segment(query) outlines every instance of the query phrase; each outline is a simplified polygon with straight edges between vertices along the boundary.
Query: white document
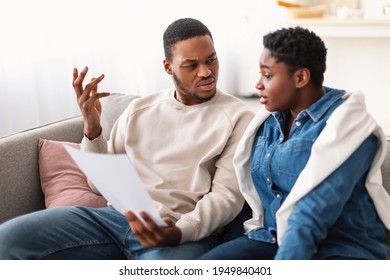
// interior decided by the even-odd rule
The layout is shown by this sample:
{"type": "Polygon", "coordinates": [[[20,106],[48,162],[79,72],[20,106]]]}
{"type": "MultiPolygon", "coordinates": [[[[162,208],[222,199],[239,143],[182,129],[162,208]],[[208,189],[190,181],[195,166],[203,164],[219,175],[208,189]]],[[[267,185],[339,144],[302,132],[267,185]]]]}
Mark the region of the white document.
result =
{"type": "Polygon", "coordinates": [[[158,213],[150,196],[129,159],[126,154],[102,154],[98,153],[84,152],[69,146],[64,145],[68,152],[78,165],[83,172],[115,209],[124,214],[125,210],[130,210],[142,220],[143,220],[139,215],[140,210],[148,213],[155,222],[160,226],[168,226],[161,218],[158,213]]]}

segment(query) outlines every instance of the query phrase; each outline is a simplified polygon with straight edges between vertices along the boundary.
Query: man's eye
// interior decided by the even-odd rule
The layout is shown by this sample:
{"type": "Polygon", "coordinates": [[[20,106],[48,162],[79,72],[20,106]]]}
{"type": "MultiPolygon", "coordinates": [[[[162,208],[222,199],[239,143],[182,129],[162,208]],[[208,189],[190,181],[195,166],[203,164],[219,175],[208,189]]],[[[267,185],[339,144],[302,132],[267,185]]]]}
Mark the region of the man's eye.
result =
{"type": "Polygon", "coordinates": [[[190,64],[183,66],[188,69],[192,69],[196,68],[197,64],[190,64]]]}
{"type": "Polygon", "coordinates": [[[218,59],[216,58],[211,58],[207,60],[207,63],[210,64],[216,61],[218,59]]]}

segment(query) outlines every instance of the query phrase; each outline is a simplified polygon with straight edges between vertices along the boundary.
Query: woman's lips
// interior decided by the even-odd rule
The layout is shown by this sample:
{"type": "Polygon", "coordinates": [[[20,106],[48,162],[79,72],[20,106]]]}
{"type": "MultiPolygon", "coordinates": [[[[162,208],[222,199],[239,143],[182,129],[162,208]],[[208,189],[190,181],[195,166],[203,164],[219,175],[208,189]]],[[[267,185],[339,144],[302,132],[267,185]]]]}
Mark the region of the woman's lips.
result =
{"type": "Polygon", "coordinates": [[[265,95],[260,95],[260,103],[264,105],[265,104],[268,102],[268,97],[264,96],[265,95]]]}

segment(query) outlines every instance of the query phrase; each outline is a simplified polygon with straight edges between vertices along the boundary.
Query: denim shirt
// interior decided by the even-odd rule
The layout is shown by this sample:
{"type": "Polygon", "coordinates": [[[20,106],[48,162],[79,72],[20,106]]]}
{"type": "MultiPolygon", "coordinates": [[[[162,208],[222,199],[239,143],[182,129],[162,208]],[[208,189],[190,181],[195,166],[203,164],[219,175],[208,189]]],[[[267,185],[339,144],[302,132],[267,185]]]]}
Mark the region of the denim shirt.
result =
{"type": "MultiPolygon", "coordinates": [[[[387,237],[385,228],[378,215],[365,186],[365,177],[375,155],[377,144],[377,138],[371,134],[361,145],[341,166],[297,203],[288,221],[288,227],[284,237],[283,245],[279,247],[275,259],[322,259],[334,257],[340,257],[370,259],[390,259],[390,247],[384,243],[387,237]]],[[[251,155],[251,172],[254,185],[264,207],[264,228],[248,233],[248,237],[255,240],[276,244],[276,213],[289,194],[296,180],[308,161],[311,151],[311,147],[325,126],[328,118],[339,105],[343,103],[344,91],[324,87],[325,93],[323,97],[304,111],[300,112],[293,122],[288,139],[284,138],[283,130],[288,112],[275,112],[271,114],[258,130],[254,142],[251,155]]]]}

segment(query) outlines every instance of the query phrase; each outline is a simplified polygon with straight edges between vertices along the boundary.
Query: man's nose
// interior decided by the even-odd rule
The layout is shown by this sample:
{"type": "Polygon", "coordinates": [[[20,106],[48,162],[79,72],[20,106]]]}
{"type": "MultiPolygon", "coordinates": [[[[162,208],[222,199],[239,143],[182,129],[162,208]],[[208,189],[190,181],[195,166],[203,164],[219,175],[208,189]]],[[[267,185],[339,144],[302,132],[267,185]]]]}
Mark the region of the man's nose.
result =
{"type": "Polygon", "coordinates": [[[204,77],[208,77],[211,73],[211,71],[208,66],[204,64],[200,64],[198,74],[198,76],[204,77]]]}

